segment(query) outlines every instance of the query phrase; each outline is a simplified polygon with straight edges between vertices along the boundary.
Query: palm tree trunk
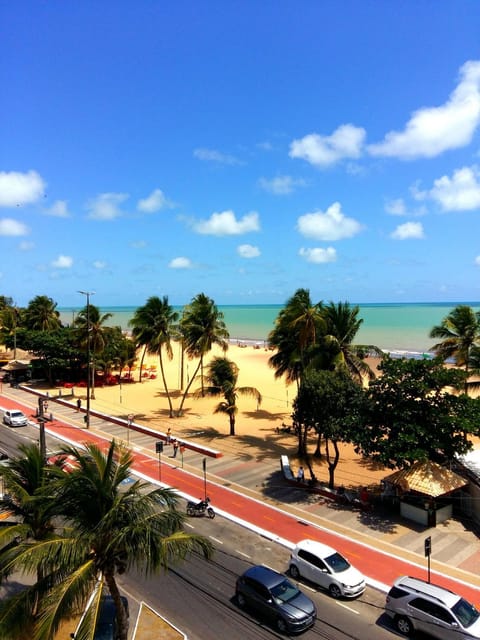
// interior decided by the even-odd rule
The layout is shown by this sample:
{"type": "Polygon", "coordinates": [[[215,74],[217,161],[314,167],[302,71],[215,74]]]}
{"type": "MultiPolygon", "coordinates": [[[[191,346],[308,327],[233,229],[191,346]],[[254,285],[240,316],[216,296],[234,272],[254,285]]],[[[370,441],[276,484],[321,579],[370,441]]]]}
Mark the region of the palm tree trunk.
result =
{"type": "Polygon", "coordinates": [[[172,418],[174,417],[173,407],[170,395],[168,389],[163,363],[162,354],[161,348],[160,347],[159,356],[159,361],[162,378],[165,391],[168,400],[169,406],[169,417],[172,418]]]}
{"type": "Polygon", "coordinates": [[[142,374],[144,361],[146,354],[147,349],[147,345],[145,345],[143,351],[141,358],[139,376],[139,382],[142,382],[142,374]]]}
{"type": "Polygon", "coordinates": [[[117,628],[117,634],[118,640],[128,640],[129,620],[121,599],[120,591],[113,575],[109,573],[105,573],[104,576],[116,608],[117,628]]]}
{"type": "Polygon", "coordinates": [[[321,441],[322,435],[323,434],[319,433],[317,435],[317,441],[315,450],[313,454],[313,456],[317,458],[321,458],[321,441]]]}
{"type": "Polygon", "coordinates": [[[326,456],[328,465],[329,479],[329,489],[333,490],[335,488],[334,477],[335,471],[338,464],[339,458],[339,451],[338,444],[337,440],[331,440],[334,450],[334,454],[333,458],[330,457],[329,444],[329,439],[327,438],[325,439],[326,447],[326,456]]]}
{"type": "Polygon", "coordinates": [[[235,436],[235,416],[233,412],[231,412],[230,414],[229,412],[230,431],[230,435],[233,436],[235,436]]]}
{"type": "MultiPolygon", "coordinates": [[[[178,411],[177,412],[177,417],[181,417],[183,414],[183,406],[187,396],[189,390],[193,382],[196,377],[202,363],[202,360],[200,359],[192,377],[191,377],[183,394],[178,411]]],[[[202,390],[202,398],[203,396],[203,388],[202,390]]],[[[202,383],[202,388],[203,386],[203,381],[202,383]]]]}

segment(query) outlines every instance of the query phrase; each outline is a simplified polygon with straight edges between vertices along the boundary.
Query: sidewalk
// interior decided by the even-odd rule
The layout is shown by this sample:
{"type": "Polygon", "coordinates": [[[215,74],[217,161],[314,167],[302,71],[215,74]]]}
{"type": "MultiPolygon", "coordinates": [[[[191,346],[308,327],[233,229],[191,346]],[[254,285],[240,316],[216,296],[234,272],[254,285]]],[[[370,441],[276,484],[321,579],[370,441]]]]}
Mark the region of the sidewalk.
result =
{"type": "MultiPolygon", "coordinates": [[[[339,548],[369,577],[370,584],[384,590],[403,572],[426,578],[426,560],[423,553],[425,537],[432,536],[431,579],[460,592],[474,603],[480,603],[480,547],[477,533],[455,520],[450,520],[430,530],[382,512],[364,513],[345,507],[286,483],[281,473],[279,460],[259,456],[243,448],[236,452],[231,439],[227,444],[229,450],[215,458],[212,449],[203,453],[197,442],[196,450],[186,449],[181,459],[169,458],[169,447],[165,447],[161,465],[161,483],[177,488],[184,497],[199,500],[204,494],[206,481],[208,493],[217,512],[288,546],[305,537],[317,538],[339,548]]],[[[92,418],[90,431],[84,430],[82,416],[74,407],[51,402],[50,407],[56,420],[46,425],[48,431],[70,442],[82,443],[87,439],[100,442],[113,436],[118,440],[127,438],[125,426],[106,419],[92,418]]],[[[134,468],[139,475],[154,482],[159,482],[159,460],[155,453],[155,436],[129,430],[128,439],[135,458],[134,468]]],[[[17,403],[29,408],[26,413],[33,414],[38,400],[29,391],[4,387],[1,405],[17,403]]]]}

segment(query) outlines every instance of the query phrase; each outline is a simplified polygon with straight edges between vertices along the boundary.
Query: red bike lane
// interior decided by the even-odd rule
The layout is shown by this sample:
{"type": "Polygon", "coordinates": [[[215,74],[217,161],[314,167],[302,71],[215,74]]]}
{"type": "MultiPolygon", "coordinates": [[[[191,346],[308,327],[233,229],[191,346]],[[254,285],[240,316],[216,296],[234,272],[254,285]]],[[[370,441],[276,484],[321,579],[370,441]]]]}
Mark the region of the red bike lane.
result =
{"type": "MultiPolygon", "coordinates": [[[[410,562],[399,556],[346,536],[324,528],[308,520],[308,513],[304,518],[256,499],[210,481],[201,472],[197,475],[172,462],[171,458],[163,456],[159,459],[152,447],[152,455],[137,451],[132,446],[133,462],[132,469],[145,480],[175,488],[184,498],[200,501],[207,493],[216,512],[258,532],[268,538],[290,546],[305,538],[317,540],[338,549],[363,573],[374,586],[390,586],[401,574],[427,579],[427,559],[419,558],[419,562],[424,561],[423,565],[410,562]]],[[[73,445],[96,444],[102,449],[108,447],[110,440],[91,431],[54,420],[45,424],[47,432],[73,445]]],[[[450,575],[431,570],[431,581],[455,591],[480,608],[480,588],[450,575]]],[[[34,419],[32,409],[6,398],[1,399],[5,408],[20,408],[34,419]]]]}

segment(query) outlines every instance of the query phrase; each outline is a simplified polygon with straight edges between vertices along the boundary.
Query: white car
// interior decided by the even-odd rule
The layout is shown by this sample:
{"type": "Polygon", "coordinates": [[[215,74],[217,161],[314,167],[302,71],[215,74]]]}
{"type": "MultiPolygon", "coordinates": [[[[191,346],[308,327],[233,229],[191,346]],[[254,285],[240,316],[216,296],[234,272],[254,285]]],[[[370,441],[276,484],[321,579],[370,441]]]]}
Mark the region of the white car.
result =
{"type": "Polygon", "coordinates": [[[28,419],[22,411],[18,410],[6,410],[4,413],[3,420],[4,424],[10,426],[14,427],[21,426],[26,426],[28,423],[28,419]]]}
{"type": "Polygon", "coordinates": [[[361,595],[364,591],[366,586],[364,576],[355,568],[339,553],[333,548],[319,542],[307,539],[299,542],[292,551],[290,559],[290,575],[295,579],[302,577],[329,591],[330,595],[335,598],[344,597],[355,597],[361,595]]]}

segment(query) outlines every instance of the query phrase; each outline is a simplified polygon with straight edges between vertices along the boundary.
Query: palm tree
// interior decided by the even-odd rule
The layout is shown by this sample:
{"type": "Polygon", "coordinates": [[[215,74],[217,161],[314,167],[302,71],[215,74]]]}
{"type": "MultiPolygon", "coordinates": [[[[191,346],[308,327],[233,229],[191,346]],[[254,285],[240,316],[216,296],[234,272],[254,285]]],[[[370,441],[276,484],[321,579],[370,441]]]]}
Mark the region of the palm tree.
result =
{"type": "Polygon", "coordinates": [[[116,604],[118,640],[127,640],[128,620],[121,598],[116,577],[131,569],[141,570],[148,575],[183,560],[193,551],[200,551],[208,559],[214,551],[211,542],[202,536],[183,532],[184,515],[176,510],[178,498],[173,490],[161,488],[149,492],[147,483],[137,481],[126,486],[124,481],[129,478],[132,458],[129,452],[112,441],[104,454],[96,445],[88,444],[85,452],[67,446],[62,451],[75,459],[77,468],[57,480],[54,493],[50,493],[52,501],[59,506],[65,527],[56,538],[44,542],[19,545],[14,553],[10,553],[3,569],[28,569],[40,565],[46,569],[45,579],[25,589],[20,595],[3,602],[0,607],[0,637],[13,637],[10,624],[15,624],[15,630],[33,616],[29,606],[33,597],[42,594],[42,607],[35,620],[34,640],[52,640],[63,618],[71,614],[72,610],[94,593],[94,600],[79,632],[79,638],[91,637],[102,594],[107,589],[116,604]]]}
{"type": "Polygon", "coordinates": [[[172,341],[177,335],[177,325],[179,314],[169,304],[167,295],[161,299],[157,296],[152,296],[147,300],[146,304],[136,310],[135,314],[131,321],[131,325],[135,328],[132,330],[138,344],[145,346],[147,352],[151,354],[158,354],[162,379],[169,406],[169,417],[174,418],[173,407],[166,380],[163,359],[163,349],[170,360],[173,358],[172,341]]]}
{"type": "Polygon", "coordinates": [[[270,333],[268,338],[269,346],[276,349],[276,353],[269,359],[269,365],[275,369],[275,378],[285,375],[287,383],[295,382],[298,386],[304,371],[308,365],[318,339],[325,331],[325,321],[322,314],[322,303],[313,304],[308,289],[298,289],[288,301],[277,317],[275,327],[270,333]]]}
{"type": "Polygon", "coordinates": [[[96,356],[101,354],[104,350],[105,346],[108,327],[104,326],[106,321],[113,315],[110,313],[101,314],[99,308],[94,305],[90,304],[80,311],[75,319],[75,325],[78,329],[81,343],[87,348],[87,352],[91,352],[92,356],[92,363],[87,363],[87,375],[90,376],[91,388],[90,398],[95,399],[95,386],[96,356]]]}
{"type": "Polygon", "coordinates": [[[433,327],[430,333],[430,338],[440,338],[442,341],[434,345],[431,350],[445,361],[449,358],[453,358],[457,366],[464,367],[467,374],[471,363],[470,361],[472,348],[480,345],[480,312],[474,312],[472,308],[466,305],[457,305],[441,322],[441,324],[433,327]]]}
{"type": "MultiPolygon", "coordinates": [[[[230,435],[235,436],[235,419],[238,408],[236,403],[238,395],[253,397],[257,400],[257,407],[261,404],[262,397],[259,391],[254,387],[237,387],[238,375],[239,371],[237,365],[232,361],[224,357],[216,357],[208,364],[206,379],[208,384],[203,391],[206,395],[215,397],[222,396],[224,398],[216,407],[214,413],[225,413],[229,416],[230,430],[230,435]]],[[[203,393],[201,388],[194,395],[198,397],[203,393]]]]}
{"type": "Polygon", "coordinates": [[[183,405],[190,388],[200,369],[203,390],[203,368],[204,356],[211,351],[214,344],[219,345],[225,353],[228,348],[228,340],[229,334],[223,319],[223,313],[219,311],[213,300],[208,297],[203,293],[199,293],[185,309],[180,324],[182,339],[182,346],[189,359],[199,358],[197,366],[185,389],[179,408],[178,415],[182,415],[183,405]]]}
{"type": "Polygon", "coordinates": [[[7,342],[13,343],[13,360],[16,360],[16,345],[17,329],[22,323],[22,315],[24,315],[16,306],[12,305],[2,306],[0,310],[0,340],[2,344],[7,345],[7,342]]]}
{"type": "Polygon", "coordinates": [[[53,331],[59,329],[62,325],[60,318],[60,312],[56,309],[57,303],[51,298],[45,295],[39,295],[30,301],[25,311],[24,317],[26,328],[31,330],[46,331],[53,331]]]}
{"type": "Polygon", "coordinates": [[[373,345],[354,345],[353,342],[363,321],[358,316],[360,309],[358,305],[352,306],[347,302],[334,303],[330,302],[322,311],[326,324],[326,334],[322,339],[321,352],[323,346],[329,354],[334,368],[346,368],[354,380],[361,383],[365,376],[370,380],[375,379],[375,374],[364,359],[365,353],[374,353],[382,358],[383,353],[379,348],[373,345]]]}
{"type": "Polygon", "coordinates": [[[52,520],[54,513],[51,503],[42,499],[42,492],[55,477],[54,473],[45,468],[42,453],[38,445],[34,444],[19,444],[20,456],[9,459],[7,466],[0,466],[0,475],[3,480],[4,496],[0,501],[0,511],[12,513],[18,523],[10,527],[0,528],[0,548],[15,538],[19,537],[23,539],[43,540],[49,537],[54,530],[52,520]]]}
{"type": "MultiPolygon", "coordinates": [[[[0,547],[2,551],[0,559],[0,577],[6,577],[14,570],[10,560],[16,556],[21,548],[33,544],[47,544],[54,536],[54,517],[57,511],[55,503],[45,498],[45,492],[52,486],[56,476],[55,470],[46,468],[40,448],[35,444],[20,444],[19,449],[20,455],[9,460],[7,465],[0,467],[4,490],[3,497],[0,501],[0,511],[11,516],[16,523],[0,528],[0,547]],[[21,545],[18,541],[24,541],[21,545]]],[[[1,616],[7,614],[11,604],[2,603],[0,615],[0,637],[21,637],[16,635],[17,628],[23,628],[27,631],[25,637],[31,637],[35,617],[41,609],[43,604],[42,593],[33,591],[27,605],[21,598],[12,620],[7,625],[8,633],[2,633],[1,616]]],[[[45,580],[45,567],[41,562],[31,568],[36,574],[37,584],[45,580]]]]}

